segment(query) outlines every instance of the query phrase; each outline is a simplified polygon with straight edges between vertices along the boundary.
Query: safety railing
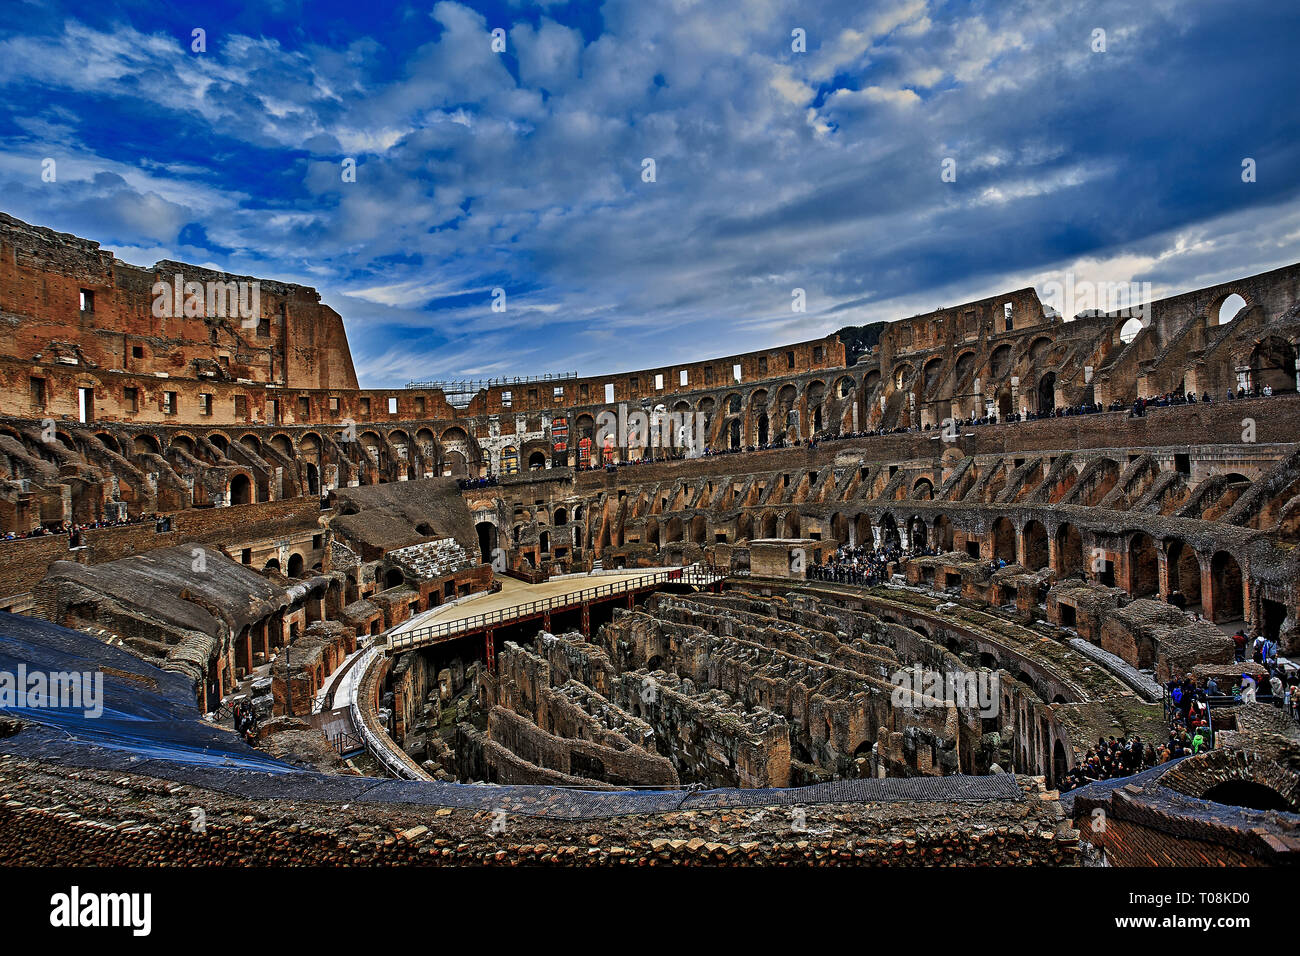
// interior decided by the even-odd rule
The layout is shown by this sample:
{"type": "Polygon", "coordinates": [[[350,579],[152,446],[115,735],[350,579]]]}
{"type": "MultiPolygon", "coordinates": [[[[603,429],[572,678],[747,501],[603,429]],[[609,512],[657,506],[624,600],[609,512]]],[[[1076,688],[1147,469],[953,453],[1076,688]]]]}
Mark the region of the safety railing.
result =
{"type": "Polygon", "coordinates": [[[483,630],[554,611],[662,585],[679,583],[695,586],[709,586],[725,578],[726,574],[710,566],[691,565],[606,584],[471,616],[441,622],[389,636],[388,647],[389,652],[438,641],[456,635],[483,630]]]}
{"type": "Polygon", "coordinates": [[[334,749],[340,757],[345,758],[363,752],[368,749],[364,740],[361,736],[344,731],[339,731],[333,735],[332,741],[334,749]]]}

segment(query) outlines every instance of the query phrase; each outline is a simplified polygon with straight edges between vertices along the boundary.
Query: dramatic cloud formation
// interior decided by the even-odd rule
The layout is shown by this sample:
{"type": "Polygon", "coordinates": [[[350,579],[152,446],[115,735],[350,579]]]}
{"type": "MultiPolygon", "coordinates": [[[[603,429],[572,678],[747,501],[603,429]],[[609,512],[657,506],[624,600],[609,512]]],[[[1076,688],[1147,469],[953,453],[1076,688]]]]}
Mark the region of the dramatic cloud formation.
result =
{"type": "Polygon", "coordinates": [[[1292,45],[1300,15],[1292,4],[1177,0],[972,4],[928,0],[721,4],[683,0],[415,5],[174,3],[152,10],[126,3],[9,2],[0,13],[0,210],[96,240],[138,265],[168,257],[314,285],[346,319],[364,386],[393,386],[411,379],[576,370],[591,374],[762,347],[1055,279],[1067,268],[1095,281],[1150,281],[1158,295],[1300,260],[1300,142],[1292,45]],[[808,312],[791,313],[793,289],[806,290],[808,312]],[[491,312],[492,289],[506,290],[507,312],[491,312]],[[1244,158],[1255,160],[1258,181],[1242,182],[1244,158]],[[42,181],[44,158],[57,161],[57,181],[42,181]],[[344,159],[356,161],[356,182],[340,177],[344,159]],[[505,52],[492,51],[494,29],[504,30],[505,52]],[[940,178],[943,161],[954,161],[955,182],[940,178]],[[192,50],[195,29],[205,30],[206,50],[192,50]]]}

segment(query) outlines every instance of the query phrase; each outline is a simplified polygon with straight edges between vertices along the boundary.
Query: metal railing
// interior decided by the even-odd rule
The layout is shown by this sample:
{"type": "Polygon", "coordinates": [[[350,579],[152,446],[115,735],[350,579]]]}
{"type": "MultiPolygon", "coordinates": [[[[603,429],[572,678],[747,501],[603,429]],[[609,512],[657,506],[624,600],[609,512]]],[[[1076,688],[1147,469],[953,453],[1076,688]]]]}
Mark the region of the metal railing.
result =
{"type": "Polygon", "coordinates": [[[468,617],[445,621],[389,636],[387,650],[391,652],[493,627],[586,603],[661,585],[681,583],[696,586],[709,586],[725,578],[727,574],[709,566],[691,565],[615,582],[468,617]]]}
{"type": "Polygon", "coordinates": [[[332,741],[334,749],[341,758],[367,751],[366,743],[362,737],[345,731],[339,731],[333,735],[332,741]]]}

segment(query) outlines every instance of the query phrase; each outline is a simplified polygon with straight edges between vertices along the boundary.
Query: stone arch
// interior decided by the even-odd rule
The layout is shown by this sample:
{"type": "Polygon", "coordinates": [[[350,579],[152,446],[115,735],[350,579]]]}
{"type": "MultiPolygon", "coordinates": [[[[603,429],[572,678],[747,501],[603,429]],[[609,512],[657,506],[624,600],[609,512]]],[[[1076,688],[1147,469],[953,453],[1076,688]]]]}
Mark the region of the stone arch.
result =
{"type": "Polygon", "coordinates": [[[917,500],[932,500],[934,491],[933,482],[929,477],[921,476],[915,480],[912,486],[911,493],[911,497],[917,500]]]}
{"type": "Polygon", "coordinates": [[[287,458],[293,459],[295,453],[293,443],[291,439],[287,434],[281,432],[270,436],[269,444],[287,458]]]}
{"type": "Polygon", "coordinates": [[[849,522],[846,516],[839,512],[834,512],[830,518],[829,527],[832,540],[838,546],[846,545],[849,540],[849,522]]]}
{"type": "Polygon", "coordinates": [[[1009,518],[1004,516],[996,518],[992,525],[991,534],[992,552],[995,559],[1001,559],[1008,564],[1016,564],[1016,552],[1015,529],[1013,524],[1009,518]]]}
{"type": "Polygon", "coordinates": [[[1275,392],[1294,392],[1296,388],[1296,367],[1297,351],[1295,345],[1278,335],[1268,335],[1255,344],[1249,355],[1250,381],[1252,386],[1262,388],[1267,385],[1275,392]]]}
{"type": "Polygon", "coordinates": [[[783,538],[796,538],[800,537],[801,525],[801,518],[798,509],[791,509],[785,514],[783,522],[783,538]]]}
{"type": "Polygon", "coordinates": [[[1211,301],[1205,317],[1207,326],[1212,328],[1221,324],[1227,324],[1237,318],[1241,312],[1254,306],[1252,298],[1245,290],[1235,287],[1229,287],[1221,290],[1211,301]],[[1235,296],[1241,303],[1234,311],[1230,308],[1234,303],[1228,302],[1235,296]],[[1230,307],[1225,318],[1225,304],[1230,307]]]}
{"type": "Polygon", "coordinates": [[[1026,522],[1023,532],[1024,552],[1025,559],[1023,563],[1028,571],[1038,571],[1048,566],[1050,553],[1048,534],[1043,524],[1036,520],[1032,519],[1026,522]]]}
{"type": "Polygon", "coordinates": [[[664,543],[670,543],[682,542],[684,534],[684,527],[682,519],[678,516],[674,515],[668,519],[665,525],[664,534],[664,543]]]}
{"type": "Polygon", "coordinates": [[[252,481],[247,474],[241,472],[235,474],[230,478],[227,493],[227,499],[230,505],[240,505],[252,503],[254,499],[254,491],[252,481]]]}
{"type": "Polygon", "coordinates": [[[1059,580],[1079,573],[1085,569],[1082,538],[1078,528],[1067,522],[1060,525],[1056,531],[1057,563],[1056,572],[1059,580]]]}
{"type": "Polygon", "coordinates": [[[825,399],[825,383],[819,380],[810,381],[805,390],[805,399],[808,410],[809,420],[809,427],[812,434],[820,433],[824,428],[823,407],[825,399]]]}
{"type": "Polygon", "coordinates": [[[690,525],[690,540],[694,543],[702,546],[707,543],[707,522],[705,516],[702,512],[697,512],[691,520],[690,525]]]}
{"type": "Polygon", "coordinates": [[[483,564],[493,564],[495,553],[498,547],[499,532],[495,521],[483,520],[476,523],[476,533],[480,549],[480,556],[483,564]]]}
{"type": "Polygon", "coordinates": [[[958,357],[954,366],[955,378],[959,382],[967,377],[973,370],[976,364],[976,352],[973,350],[968,350],[961,353],[958,357]]]}
{"type": "Polygon", "coordinates": [[[994,349],[988,361],[989,378],[995,380],[1000,378],[1010,370],[1012,363],[1012,348],[1010,344],[1003,344],[994,349]]]}
{"type": "Polygon", "coordinates": [[[880,536],[880,546],[887,548],[901,548],[901,539],[895,518],[892,513],[886,512],[881,517],[879,522],[880,536]]]}
{"type": "Polygon", "coordinates": [[[1037,387],[1037,410],[1040,415],[1049,414],[1053,412],[1056,406],[1055,393],[1056,375],[1055,371],[1049,371],[1040,378],[1037,387]]]}
{"type": "Polygon", "coordinates": [[[1244,599],[1244,577],[1239,563],[1233,555],[1226,551],[1218,551],[1212,557],[1210,563],[1211,598],[1211,614],[1207,615],[1216,623],[1227,621],[1233,621],[1243,618],[1246,605],[1244,599]]]}
{"type": "Polygon", "coordinates": [[[105,431],[95,432],[95,437],[99,440],[104,447],[113,452],[118,454],[122,454],[122,446],[116,436],[109,432],[105,431]]]}
{"type": "Polygon", "coordinates": [[[1155,596],[1159,590],[1159,561],[1156,545],[1152,537],[1144,532],[1137,532],[1130,537],[1128,544],[1129,582],[1128,592],[1135,597],[1155,596]]]}
{"type": "Polygon", "coordinates": [[[161,454],[161,448],[157,438],[150,434],[146,433],[142,433],[135,436],[133,444],[135,454],[161,454]]]}
{"type": "Polygon", "coordinates": [[[1166,561],[1169,593],[1179,592],[1185,600],[1187,608],[1198,607],[1201,602],[1201,566],[1194,549],[1183,540],[1173,539],[1168,542],[1166,561]]]}
{"type": "Polygon", "coordinates": [[[927,397],[933,397],[934,391],[940,383],[944,366],[943,358],[936,356],[926,361],[922,367],[922,374],[923,388],[927,397]]]}
{"type": "Polygon", "coordinates": [[[293,578],[303,576],[304,560],[303,555],[297,552],[292,552],[289,558],[287,566],[287,576],[293,578]]]}
{"type": "Polygon", "coordinates": [[[954,529],[950,518],[946,515],[941,514],[934,518],[932,525],[932,539],[935,546],[945,553],[952,551],[954,546],[954,529]]]}

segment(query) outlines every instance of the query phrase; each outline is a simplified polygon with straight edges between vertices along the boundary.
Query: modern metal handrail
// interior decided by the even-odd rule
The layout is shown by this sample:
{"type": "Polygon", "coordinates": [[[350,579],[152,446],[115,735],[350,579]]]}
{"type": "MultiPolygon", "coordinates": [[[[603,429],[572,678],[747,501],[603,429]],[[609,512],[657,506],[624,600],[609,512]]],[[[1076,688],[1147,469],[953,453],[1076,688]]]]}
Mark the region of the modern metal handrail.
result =
{"type": "Polygon", "coordinates": [[[726,574],[712,567],[692,565],[684,568],[668,570],[552,597],[459,619],[441,622],[389,636],[387,651],[403,649],[459,634],[472,632],[588,602],[666,583],[679,583],[707,586],[726,578],[726,574]]]}

